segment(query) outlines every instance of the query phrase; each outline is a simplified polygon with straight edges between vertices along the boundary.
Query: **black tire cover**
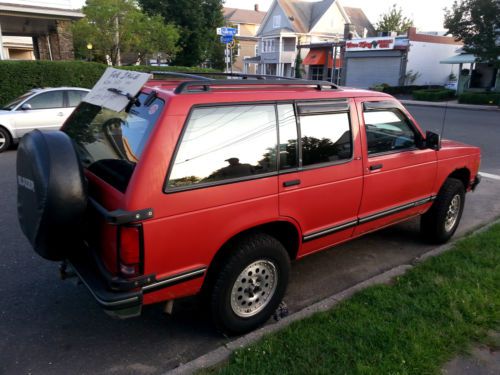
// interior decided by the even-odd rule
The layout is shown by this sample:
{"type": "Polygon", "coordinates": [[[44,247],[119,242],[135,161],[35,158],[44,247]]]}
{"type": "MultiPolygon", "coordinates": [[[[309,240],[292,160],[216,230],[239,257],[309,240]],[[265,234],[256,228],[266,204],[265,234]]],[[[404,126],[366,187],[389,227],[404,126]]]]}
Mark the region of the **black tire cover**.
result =
{"type": "Polygon", "coordinates": [[[71,139],[62,131],[46,132],[35,130],[22,137],[17,152],[17,189],[18,219],[23,232],[37,253],[48,260],[62,260],[78,243],[81,230],[81,225],[87,205],[87,195],[86,182],[81,164],[71,139]]]}

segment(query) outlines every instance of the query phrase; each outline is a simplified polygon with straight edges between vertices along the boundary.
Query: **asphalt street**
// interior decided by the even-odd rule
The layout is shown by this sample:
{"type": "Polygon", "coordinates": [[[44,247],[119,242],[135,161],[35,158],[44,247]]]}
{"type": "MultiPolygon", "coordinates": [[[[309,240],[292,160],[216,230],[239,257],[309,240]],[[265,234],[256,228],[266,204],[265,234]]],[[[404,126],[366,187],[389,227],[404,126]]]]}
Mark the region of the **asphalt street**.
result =
{"type": "MultiPolygon", "coordinates": [[[[15,182],[15,164],[16,150],[0,154],[0,208],[0,338],[0,374],[160,374],[207,352],[228,340],[217,333],[194,298],[176,303],[172,317],[163,314],[161,306],[146,307],[141,317],[124,321],[114,320],[102,312],[83,285],[75,286],[72,281],[60,281],[58,277],[58,264],[43,260],[35,254],[22,235],[17,222],[15,182]]],[[[285,299],[291,313],[400,264],[406,264],[416,257],[434,248],[420,241],[417,220],[398,225],[303,259],[293,265],[290,285],[285,299]]],[[[482,171],[492,174],[500,174],[500,112],[449,109],[446,118],[445,137],[481,146],[483,153],[482,171]]],[[[500,180],[485,177],[476,192],[468,195],[462,221],[456,236],[461,236],[477,226],[491,221],[500,215],[500,180]]],[[[408,109],[425,129],[441,129],[444,109],[412,106],[408,109]]]]}

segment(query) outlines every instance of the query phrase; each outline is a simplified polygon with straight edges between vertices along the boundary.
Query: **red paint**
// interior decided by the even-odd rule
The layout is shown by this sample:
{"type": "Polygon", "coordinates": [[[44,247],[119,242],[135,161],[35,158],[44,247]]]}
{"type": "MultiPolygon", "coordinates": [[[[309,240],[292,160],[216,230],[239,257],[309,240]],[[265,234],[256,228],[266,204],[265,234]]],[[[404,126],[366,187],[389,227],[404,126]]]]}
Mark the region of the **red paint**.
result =
{"type": "MultiPolygon", "coordinates": [[[[173,82],[151,81],[144,91],[156,90],[166,105],[137,165],[126,192],[121,193],[87,171],[91,195],[109,210],[117,209],[132,210],[150,208],[154,209],[154,218],[142,222],[144,234],[144,274],[154,274],[159,279],[202,267],[209,267],[214,257],[224,244],[239,233],[268,223],[285,222],[297,231],[300,240],[297,258],[422,213],[430,207],[430,203],[336,232],[313,240],[302,242],[302,238],[332,227],[437,194],[444,180],[456,169],[463,168],[468,170],[472,179],[478,174],[479,148],[445,141],[440,151],[426,149],[384,155],[368,158],[361,103],[368,101],[397,101],[389,95],[361,90],[320,91],[308,89],[276,88],[216,89],[209,93],[195,93],[176,95],[172,92],[173,82]],[[173,153],[190,110],[194,105],[245,102],[249,103],[320,99],[346,99],[350,100],[350,116],[353,139],[353,156],[351,160],[338,164],[241,182],[169,194],[162,192],[173,153]],[[373,163],[383,163],[383,169],[371,173],[368,168],[373,163]],[[300,185],[284,187],[282,182],[299,178],[300,185]]],[[[148,304],[196,294],[203,284],[203,277],[144,295],[144,303],[148,304]]],[[[101,254],[109,270],[116,273],[116,228],[99,221],[101,254]]],[[[135,261],[134,244],[135,236],[129,233],[125,239],[128,249],[125,256],[135,261]]],[[[405,112],[417,126],[413,118],[405,112]]]]}

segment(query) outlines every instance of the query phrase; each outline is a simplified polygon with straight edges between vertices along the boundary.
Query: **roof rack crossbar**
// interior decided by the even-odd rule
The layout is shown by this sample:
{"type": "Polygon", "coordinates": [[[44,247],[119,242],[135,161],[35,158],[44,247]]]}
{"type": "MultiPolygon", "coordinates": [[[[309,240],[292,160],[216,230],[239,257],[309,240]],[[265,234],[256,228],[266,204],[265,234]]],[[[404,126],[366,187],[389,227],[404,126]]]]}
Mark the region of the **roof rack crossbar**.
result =
{"type": "Polygon", "coordinates": [[[188,92],[197,92],[201,91],[205,92],[209,91],[212,86],[297,86],[295,87],[306,86],[313,87],[317,90],[323,90],[324,88],[332,90],[339,90],[338,86],[330,82],[325,81],[297,80],[269,80],[208,80],[186,81],[180,83],[173,92],[176,94],[180,94],[188,92]],[[197,88],[199,89],[189,90],[191,88],[197,88]]]}

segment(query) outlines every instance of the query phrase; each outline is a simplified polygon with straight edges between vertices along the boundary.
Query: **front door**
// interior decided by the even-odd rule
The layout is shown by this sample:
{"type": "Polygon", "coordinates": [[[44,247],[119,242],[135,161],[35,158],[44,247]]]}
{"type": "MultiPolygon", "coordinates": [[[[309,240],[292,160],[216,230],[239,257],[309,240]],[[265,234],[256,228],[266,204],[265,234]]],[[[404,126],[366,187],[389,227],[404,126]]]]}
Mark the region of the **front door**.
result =
{"type": "Polygon", "coordinates": [[[26,133],[34,129],[47,130],[58,130],[71,112],[73,108],[64,108],[64,91],[58,90],[41,93],[33,97],[24,103],[30,105],[32,109],[24,109],[18,108],[16,111],[15,122],[17,137],[22,137],[26,133]]]}
{"type": "Polygon", "coordinates": [[[422,212],[430,203],[433,198],[431,194],[437,171],[436,150],[419,148],[423,139],[423,135],[405,110],[398,102],[391,100],[375,101],[371,100],[365,101],[359,99],[357,104],[361,119],[361,132],[364,149],[364,181],[363,194],[359,214],[359,225],[354,234],[361,234],[384,226],[422,212]]]}

